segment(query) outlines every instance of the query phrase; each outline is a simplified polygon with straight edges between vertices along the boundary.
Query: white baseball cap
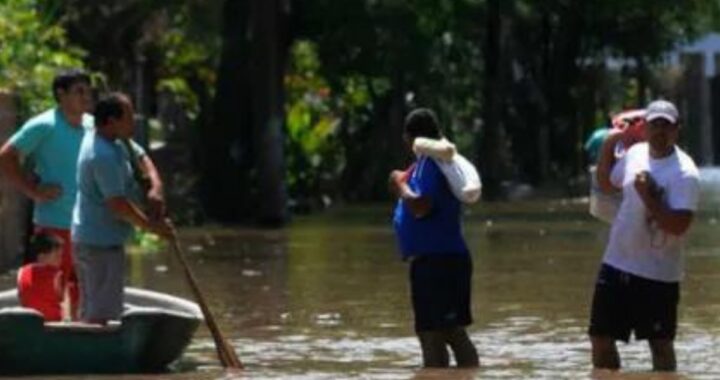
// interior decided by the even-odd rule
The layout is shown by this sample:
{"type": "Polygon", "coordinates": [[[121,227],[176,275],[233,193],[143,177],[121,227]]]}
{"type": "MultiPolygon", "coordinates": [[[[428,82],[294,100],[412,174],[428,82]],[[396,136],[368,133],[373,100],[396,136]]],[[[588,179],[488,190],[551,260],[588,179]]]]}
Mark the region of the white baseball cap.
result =
{"type": "Polygon", "coordinates": [[[645,118],[647,122],[660,118],[666,119],[668,121],[673,124],[677,123],[679,117],[679,113],[677,109],[674,104],[668,101],[664,100],[657,100],[648,104],[646,108],[646,113],[645,118]]]}

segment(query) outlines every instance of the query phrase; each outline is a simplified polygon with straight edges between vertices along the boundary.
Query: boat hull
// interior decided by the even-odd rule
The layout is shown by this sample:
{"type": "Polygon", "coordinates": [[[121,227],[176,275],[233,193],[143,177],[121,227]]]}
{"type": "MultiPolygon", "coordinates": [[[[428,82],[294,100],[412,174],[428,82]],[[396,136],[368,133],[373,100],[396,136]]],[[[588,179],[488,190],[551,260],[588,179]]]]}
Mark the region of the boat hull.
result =
{"type": "Polygon", "coordinates": [[[167,371],[169,365],[181,355],[202,320],[202,316],[196,304],[179,298],[139,289],[126,288],[126,309],[119,323],[103,327],[72,324],[45,324],[40,314],[32,310],[11,305],[14,291],[0,293],[0,316],[0,374],[53,374],[150,373],[167,371]]]}

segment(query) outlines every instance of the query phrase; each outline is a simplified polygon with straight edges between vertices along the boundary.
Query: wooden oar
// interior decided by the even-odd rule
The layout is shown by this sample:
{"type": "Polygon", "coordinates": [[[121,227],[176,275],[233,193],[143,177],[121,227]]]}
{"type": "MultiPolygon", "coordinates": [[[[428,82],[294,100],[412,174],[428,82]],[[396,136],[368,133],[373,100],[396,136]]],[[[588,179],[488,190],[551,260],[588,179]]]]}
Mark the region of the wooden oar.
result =
{"type": "MultiPolygon", "coordinates": [[[[184,257],[184,254],[177,240],[177,236],[173,235],[171,241],[175,255],[183,268],[184,274],[197,301],[201,309],[204,318],[214,340],[215,345],[218,357],[221,363],[225,368],[236,369],[242,369],[243,365],[237,356],[233,348],[226,340],[223,336],[192,273],[184,257]]],[[[134,179],[137,181],[139,187],[143,190],[143,194],[147,194],[150,187],[150,181],[147,174],[141,168],[140,163],[140,159],[133,148],[129,139],[122,139],[121,141],[127,151],[134,179]]]]}
{"type": "Polygon", "coordinates": [[[225,368],[236,369],[242,369],[243,365],[237,356],[233,348],[224,337],[219,328],[196,281],[194,276],[189,267],[184,257],[184,254],[179,244],[176,236],[172,237],[171,241],[175,255],[183,268],[185,276],[195,297],[198,302],[207,325],[214,340],[215,345],[218,357],[221,363],[225,368]]]}

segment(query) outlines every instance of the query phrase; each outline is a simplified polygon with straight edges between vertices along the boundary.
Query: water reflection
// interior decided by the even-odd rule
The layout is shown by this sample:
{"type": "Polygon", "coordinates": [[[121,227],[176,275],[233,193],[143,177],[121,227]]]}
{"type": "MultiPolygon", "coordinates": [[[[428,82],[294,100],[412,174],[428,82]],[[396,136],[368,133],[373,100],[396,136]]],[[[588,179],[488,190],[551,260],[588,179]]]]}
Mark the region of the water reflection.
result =
{"type": "MultiPolygon", "coordinates": [[[[567,201],[483,205],[468,211],[466,233],[475,258],[474,305],[475,324],[470,327],[471,338],[480,350],[482,368],[476,371],[440,370],[419,370],[420,350],[412,330],[412,318],[407,297],[406,266],[398,260],[387,207],[340,210],[324,215],[298,219],[289,230],[277,232],[222,229],[188,230],[181,232],[190,263],[221,326],[249,370],[242,374],[224,374],[218,366],[212,341],[206,330],[201,330],[174,372],[154,378],[163,379],[481,379],[719,379],[720,371],[720,237],[711,219],[704,219],[693,229],[688,250],[688,276],[683,289],[677,350],[680,375],[649,374],[650,356],[645,343],[619,344],[625,370],[621,373],[591,372],[589,361],[590,347],[585,334],[592,287],[608,228],[586,216],[585,205],[567,201]]],[[[190,297],[180,269],[168,252],[131,255],[128,278],[133,285],[190,297]]],[[[0,280],[6,286],[13,282],[8,274],[0,280]]]]}

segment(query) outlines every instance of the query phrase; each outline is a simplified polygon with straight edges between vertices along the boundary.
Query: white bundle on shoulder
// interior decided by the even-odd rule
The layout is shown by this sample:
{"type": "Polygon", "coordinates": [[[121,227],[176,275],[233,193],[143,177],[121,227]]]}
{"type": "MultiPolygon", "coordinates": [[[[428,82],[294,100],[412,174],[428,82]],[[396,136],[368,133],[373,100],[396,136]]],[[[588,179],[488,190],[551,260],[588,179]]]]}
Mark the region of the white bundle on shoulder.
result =
{"type": "Polygon", "coordinates": [[[444,138],[438,139],[434,139],[419,137],[413,141],[413,150],[416,154],[429,156],[437,163],[447,180],[451,190],[457,199],[464,203],[474,203],[480,198],[482,186],[480,176],[477,170],[473,164],[463,156],[456,151],[455,145],[444,138]]]}

